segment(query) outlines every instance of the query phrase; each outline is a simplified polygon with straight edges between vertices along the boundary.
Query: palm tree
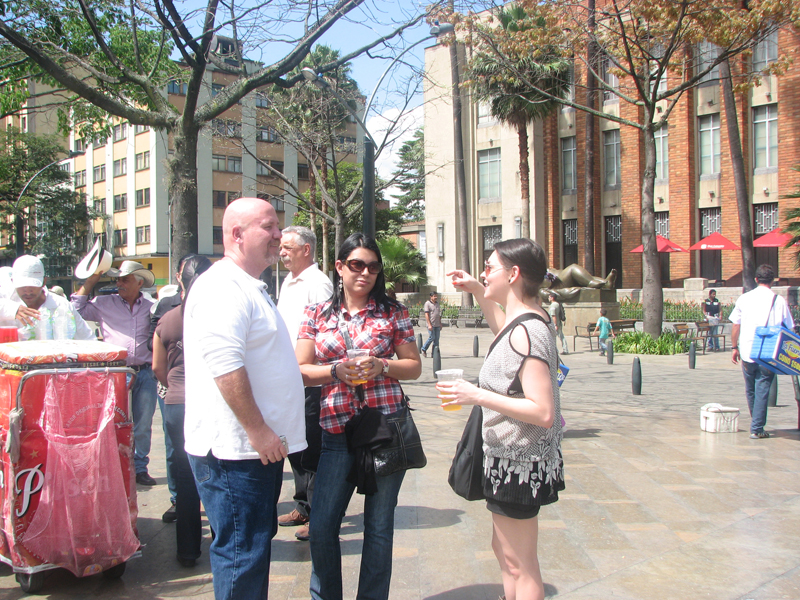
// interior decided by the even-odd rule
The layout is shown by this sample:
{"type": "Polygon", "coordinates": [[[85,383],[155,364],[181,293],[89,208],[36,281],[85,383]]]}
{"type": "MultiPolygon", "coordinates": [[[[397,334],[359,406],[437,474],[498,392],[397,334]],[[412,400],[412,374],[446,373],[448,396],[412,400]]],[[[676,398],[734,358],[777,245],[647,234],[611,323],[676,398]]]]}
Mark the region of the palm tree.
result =
{"type": "Polygon", "coordinates": [[[397,236],[382,239],[377,241],[381,253],[387,293],[394,298],[398,284],[409,283],[415,285],[423,284],[427,282],[425,257],[407,240],[397,236]]]}
{"type": "MultiPolygon", "coordinates": [[[[792,208],[787,211],[784,218],[785,226],[782,231],[791,235],[791,239],[786,243],[785,248],[793,247],[800,242],[800,208],[792,208]]],[[[780,198],[787,199],[800,199],[800,185],[793,193],[784,195],[780,198]]],[[[795,268],[800,269],[800,250],[797,250],[795,257],[795,268]]],[[[800,172],[800,165],[795,165],[792,170],[800,172]]]]}
{"type": "MultiPolygon", "coordinates": [[[[530,237],[530,173],[529,162],[528,125],[538,119],[544,118],[558,104],[531,89],[520,80],[538,82],[540,88],[551,92],[553,96],[562,97],[567,93],[570,83],[569,79],[570,61],[553,47],[542,47],[534,54],[518,55],[512,66],[505,59],[501,59],[490,49],[480,49],[471,59],[465,76],[475,98],[480,102],[487,102],[492,116],[517,130],[520,160],[519,169],[523,209],[522,218],[522,237],[530,237]]],[[[543,19],[530,19],[523,8],[515,5],[499,8],[496,16],[501,30],[507,35],[534,27],[546,27],[543,19]]]]}

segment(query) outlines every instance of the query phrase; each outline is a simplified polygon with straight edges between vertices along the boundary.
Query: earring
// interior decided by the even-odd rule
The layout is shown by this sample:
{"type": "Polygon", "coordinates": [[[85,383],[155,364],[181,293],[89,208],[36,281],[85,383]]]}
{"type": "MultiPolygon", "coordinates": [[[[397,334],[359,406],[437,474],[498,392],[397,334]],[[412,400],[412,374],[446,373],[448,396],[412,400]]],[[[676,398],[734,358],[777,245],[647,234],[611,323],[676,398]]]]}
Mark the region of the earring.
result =
{"type": "Polygon", "coordinates": [[[340,294],[343,294],[344,290],[343,289],[343,283],[342,279],[339,279],[339,290],[340,294]]]}

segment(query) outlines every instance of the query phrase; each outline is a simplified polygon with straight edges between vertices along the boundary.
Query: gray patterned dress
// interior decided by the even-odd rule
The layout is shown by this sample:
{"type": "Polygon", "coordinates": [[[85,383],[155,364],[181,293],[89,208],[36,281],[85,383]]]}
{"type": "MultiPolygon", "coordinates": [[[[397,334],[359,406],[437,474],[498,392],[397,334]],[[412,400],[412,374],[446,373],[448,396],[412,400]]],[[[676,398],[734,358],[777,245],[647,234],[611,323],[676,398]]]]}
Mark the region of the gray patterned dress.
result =
{"type": "Polygon", "coordinates": [[[479,385],[483,389],[514,398],[524,398],[518,372],[527,357],[546,362],[549,367],[555,406],[553,425],[547,429],[509,417],[490,409],[483,408],[484,494],[487,499],[509,504],[536,507],[552,503],[558,500],[558,492],[564,489],[563,461],[560,446],[562,435],[560,400],[557,378],[558,361],[554,327],[539,316],[528,313],[512,321],[496,338],[489,350],[479,376],[479,385]],[[528,331],[529,348],[512,348],[509,337],[515,327],[523,327],[528,331]]]}

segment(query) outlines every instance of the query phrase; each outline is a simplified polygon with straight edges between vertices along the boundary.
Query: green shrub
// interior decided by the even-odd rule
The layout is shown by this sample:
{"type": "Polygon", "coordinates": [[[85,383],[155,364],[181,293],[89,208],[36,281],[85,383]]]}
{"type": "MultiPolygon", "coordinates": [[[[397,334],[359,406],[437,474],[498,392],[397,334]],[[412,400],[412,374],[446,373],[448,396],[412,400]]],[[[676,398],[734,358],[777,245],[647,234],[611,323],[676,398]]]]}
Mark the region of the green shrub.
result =
{"type": "Polygon", "coordinates": [[[613,345],[615,353],[645,354],[654,355],[670,355],[683,353],[688,351],[689,344],[687,340],[679,338],[674,332],[665,329],[657,339],[653,339],[649,334],[640,331],[634,332],[624,332],[619,334],[613,341],[613,345]]]}
{"type": "MultiPolygon", "coordinates": [[[[687,323],[700,321],[704,320],[701,303],[690,301],[682,301],[678,302],[667,300],[664,301],[664,321],[669,322],[687,323]]],[[[627,298],[623,298],[620,303],[620,319],[632,319],[643,320],[643,307],[641,302],[635,302],[627,298]]],[[[727,319],[734,307],[733,303],[721,305],[721,315],[723,319],[727,319]]]]}

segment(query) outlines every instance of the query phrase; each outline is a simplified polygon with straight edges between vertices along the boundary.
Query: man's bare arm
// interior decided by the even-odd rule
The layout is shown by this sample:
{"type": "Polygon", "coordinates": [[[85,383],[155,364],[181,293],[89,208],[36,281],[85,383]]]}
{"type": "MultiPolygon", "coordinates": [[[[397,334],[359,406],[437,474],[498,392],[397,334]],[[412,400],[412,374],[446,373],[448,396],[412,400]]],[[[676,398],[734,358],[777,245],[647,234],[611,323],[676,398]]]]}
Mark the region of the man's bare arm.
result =
{"type": "Polygon", "coordinates": [[[264,422],[263,417],[255,401],[245,366],[214,379],[223,397],[246,432],[249,442],[258,453],[263,464],[277,462],[289,455],[278,435],[264,422]]]}

